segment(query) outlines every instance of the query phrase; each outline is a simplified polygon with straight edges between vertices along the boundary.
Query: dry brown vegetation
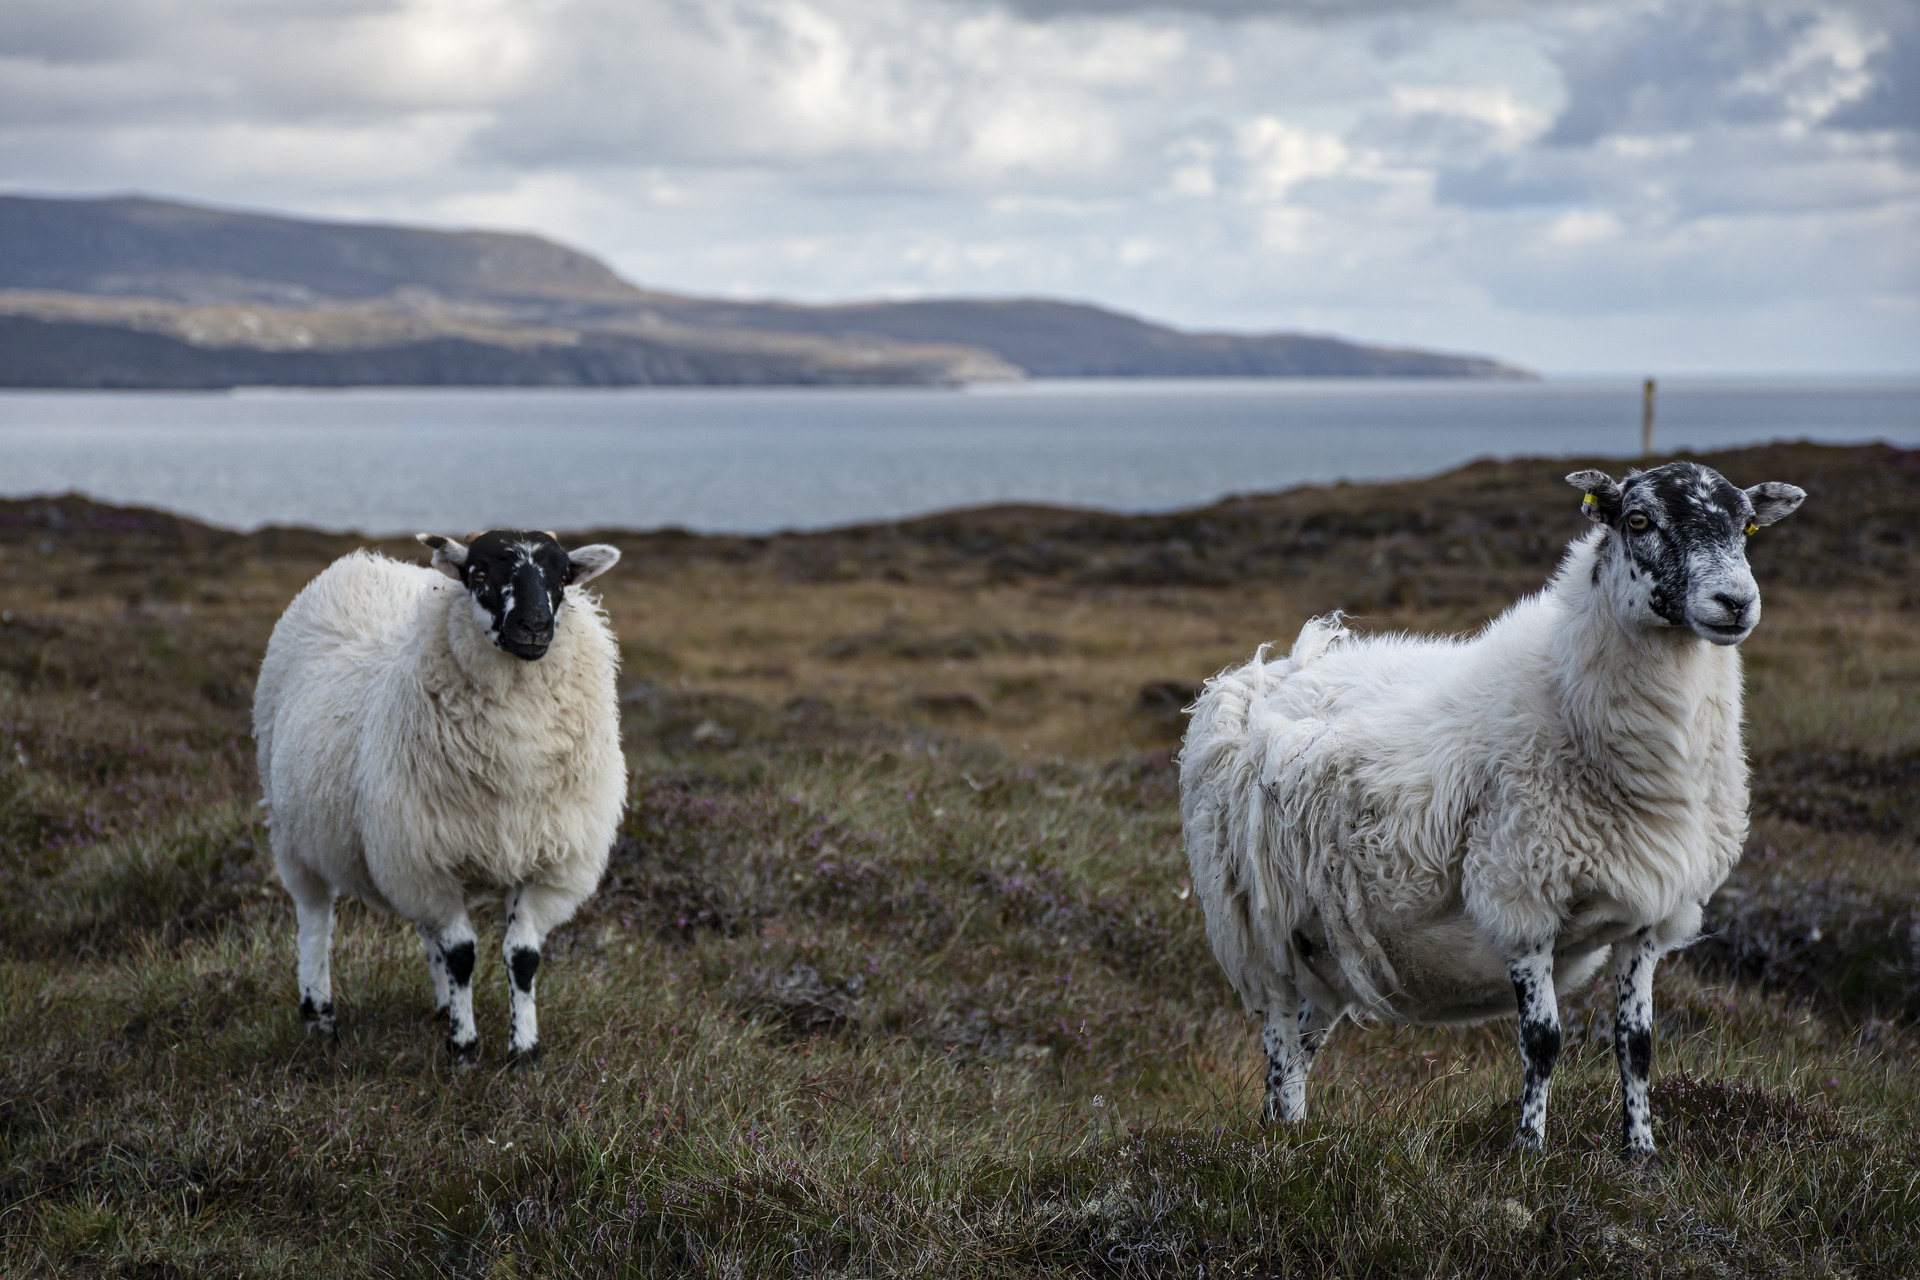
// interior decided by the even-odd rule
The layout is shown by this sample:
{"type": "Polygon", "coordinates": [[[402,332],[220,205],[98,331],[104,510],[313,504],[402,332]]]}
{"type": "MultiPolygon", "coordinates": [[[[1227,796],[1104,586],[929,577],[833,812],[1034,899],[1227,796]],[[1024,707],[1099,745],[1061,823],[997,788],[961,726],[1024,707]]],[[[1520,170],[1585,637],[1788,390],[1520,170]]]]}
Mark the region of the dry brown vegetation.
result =
{"type": "Polygon", "coordinates": [[[490,949],[481,968],[482,1067],[462,1073],[442,1060],[411,932],[347,907],[336,954],[341,1044],[307,1043],[293,1005],[291,911],[261,850],[247,723],[251,676],[272,621],[296,588],[353,541],[288,529],[243,536],[74,499],[0,503],[0,1273],[11,1275],[616,1274],[1909,1275],[1920,1269],[1920,857],[1920,652],[1920,453],[1785,445],[1708,459],[1740,483],[1785,478],[1811,491],[1805,510],[1755,543],[1767,617],[1747,647],[1756,819],[1746,859],[1712,908],[1713,934],[1661,974],[1655,1098],[1659,1166],[1634,1173],[1613,1157],[1613,1078],[1603,1001],[1577,999],[1545,1158],[1505,1152],[1518,1073],[1510,1028],[1340,1030],[1315,1077],[1316,1118],[1297,1133],[1259,1129],[1256,1039],[1214,969],[1182,872],[1171,761],[1186,696],[1203,676],[1334,606],[1372,627],[1467,628],[1542,580],[1578,523],[1559,463],[1484,464],[1419,484],[1305,490],[1156,518],[1010,508],[802,536],[727,538],[607,533],[629,556],[602,584],[623,646],[633,801],[604,891],[554,942],[543,978],[546,1065],[517,1075],[500,1063],[505,993],[490,949]]]}

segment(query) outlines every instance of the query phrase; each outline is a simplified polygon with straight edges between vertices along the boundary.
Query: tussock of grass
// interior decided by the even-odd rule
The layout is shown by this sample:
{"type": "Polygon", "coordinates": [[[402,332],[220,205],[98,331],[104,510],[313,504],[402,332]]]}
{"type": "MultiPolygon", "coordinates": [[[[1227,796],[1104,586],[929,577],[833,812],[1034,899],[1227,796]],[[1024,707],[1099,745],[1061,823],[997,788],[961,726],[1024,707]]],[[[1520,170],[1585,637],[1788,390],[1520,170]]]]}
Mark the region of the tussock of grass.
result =
{"type": "Polygon", "coordinates": [[[340,1042],[310,1043],[294,1010],[291,909],[273,880],[254,806],[245,692],[271,621],[296,587],[348,543],[292,530],[242,537],[80,502],[0,505],[31,551],[0,553],[0,1010],[0,1272],[9,1275],[672,1275],[1905,1276],[1920,1270],[1920,1022],[1913,764],[1920,714],[1910,643],[1916,495],[1910,454],[1786,449],[1722,463],[1745,483],[1774,476],[1806,484],[1815,498],[1756,553],[1769,614],[1750,645],[1757,816],[1748,856],[1709,913],[1715,932],[1657,982],[1656,1165],[1620,1163],[1609,1013],[1598,989],[1572,997],[1546,1155],[1509,1153],[1517,1072],[1511,1027],[1340,1029],[1316,1069],[1309,1124],[1280,1133],[1256,1125],[1262,1063],[1253,1033],[1212,964],[1179,849],[1172,746],[1186,690],[1211,671],[1335,603],[1373,609],[1366,626],[1470,626],[1545,574],[1566,525],[1560,466],[1481,466],[1429,486],[1323,490],[1138,521],[1043,511],[980,513],[798,539],[622,538],[631,560],[603,582],[629,658],[622,710],[634,790],[604,889],[551,943],[541,978],[544,1065],[518,1074],[501,1060],[507,1011],[496,920],[482,919],[478,1068],[445,1060],[412,930],[344,903],[334,959],[340,1042]]]}

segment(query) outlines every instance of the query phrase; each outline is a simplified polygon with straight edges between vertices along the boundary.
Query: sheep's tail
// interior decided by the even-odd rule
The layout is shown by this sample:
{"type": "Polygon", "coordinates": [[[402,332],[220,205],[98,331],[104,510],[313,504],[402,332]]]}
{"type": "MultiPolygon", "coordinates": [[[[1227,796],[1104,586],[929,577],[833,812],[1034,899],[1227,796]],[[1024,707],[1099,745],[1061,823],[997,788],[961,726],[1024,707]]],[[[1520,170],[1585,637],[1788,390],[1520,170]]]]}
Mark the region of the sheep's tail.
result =
{"type": "MultiPolygon", "coordinates": [[[[1317,660],[1337,641],[1348,638],[1351,633],[1345,624],[1343,611],[1336,610],[1328,614],[1310,619],[1302,628],[1286,659],[1289,669],[1283,674],[1291,674],[1317,660]]],[[[1266,646],[1257,651],[1255,661],[1259,662],[1266,646]]]]}

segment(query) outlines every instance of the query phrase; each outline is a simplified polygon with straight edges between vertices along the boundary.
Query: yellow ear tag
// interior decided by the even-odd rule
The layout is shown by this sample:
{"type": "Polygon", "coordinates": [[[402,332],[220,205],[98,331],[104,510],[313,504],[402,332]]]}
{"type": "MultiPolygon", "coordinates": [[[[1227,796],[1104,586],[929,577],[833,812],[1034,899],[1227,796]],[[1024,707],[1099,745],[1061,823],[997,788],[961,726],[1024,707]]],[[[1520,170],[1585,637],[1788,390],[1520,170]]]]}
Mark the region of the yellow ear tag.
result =
{"type": "Polygon", "coordinates": [[[1750,537],[1757,532],[1759,527],[1757,523],[1750,522],[1745,527],[1745,534],[1750,537]]]}
{"type": "Polygon", "coordinates": [[[1584,495],[1582,504],[1583,508],[1597,506],[1597,499],[1594,494],[1589,493],[1584,495]]]}

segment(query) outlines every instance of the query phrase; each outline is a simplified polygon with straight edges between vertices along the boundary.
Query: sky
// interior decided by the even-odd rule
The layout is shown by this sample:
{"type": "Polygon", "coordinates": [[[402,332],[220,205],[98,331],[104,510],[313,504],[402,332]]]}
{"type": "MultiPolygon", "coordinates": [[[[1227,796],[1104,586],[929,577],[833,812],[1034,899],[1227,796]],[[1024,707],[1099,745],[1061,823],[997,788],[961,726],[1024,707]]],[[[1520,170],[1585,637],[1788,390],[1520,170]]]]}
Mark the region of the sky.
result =
{"type": "Polygon", "coordinates": [[[819,301],[952,295],[1049,296],[1091,301],[1190,328],[1327,332],[1372,342],[1489,353],[1550,372],[1920,372],[1920,0],[1450,0],[6,0],[0,27],[0,190],[44,194],[140,193],[307,215],[536,231],[600,256],[636,283],[684,292],[819,301]]]}

